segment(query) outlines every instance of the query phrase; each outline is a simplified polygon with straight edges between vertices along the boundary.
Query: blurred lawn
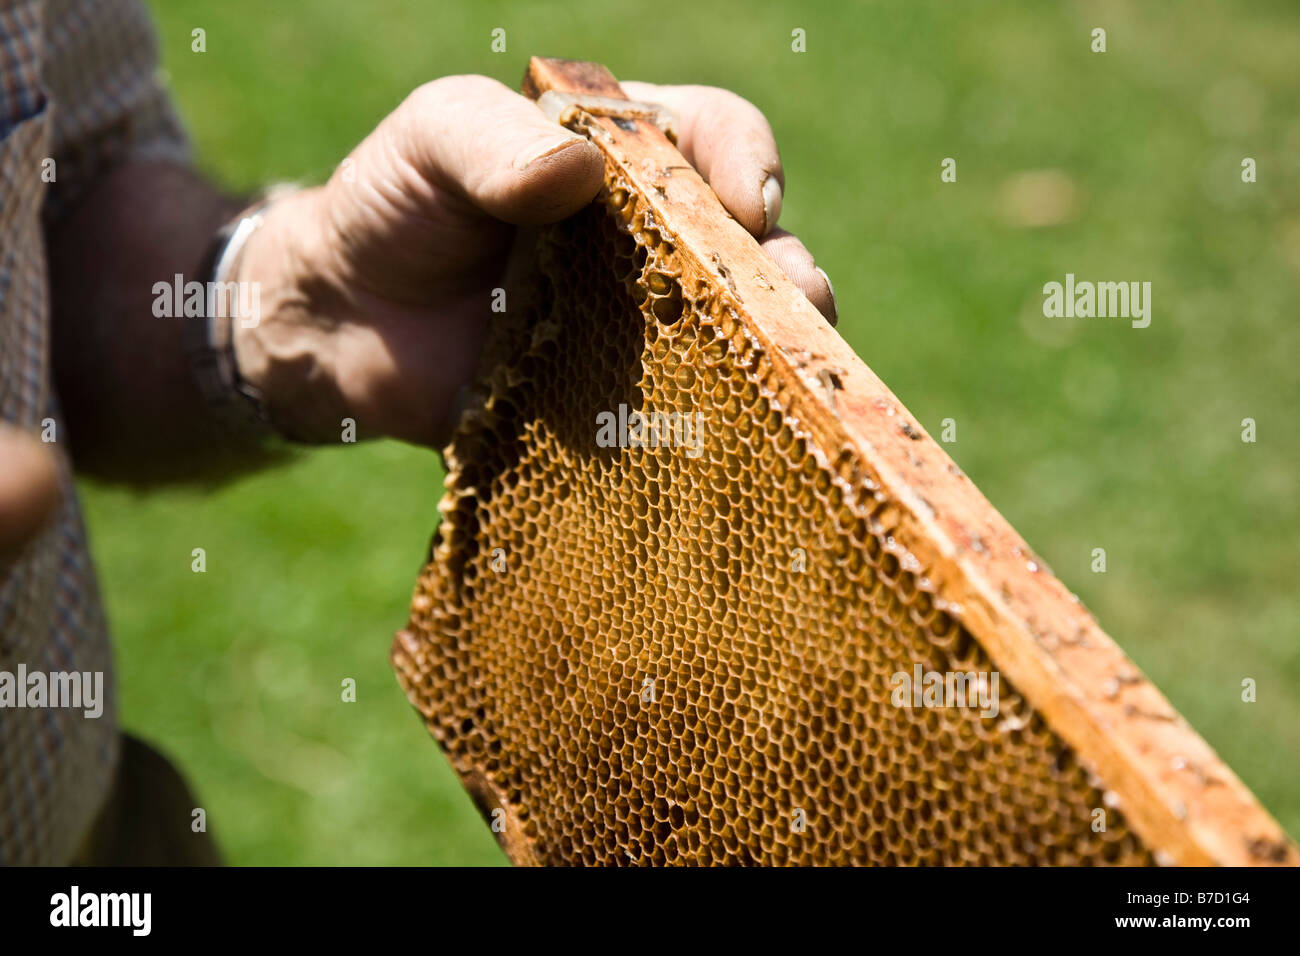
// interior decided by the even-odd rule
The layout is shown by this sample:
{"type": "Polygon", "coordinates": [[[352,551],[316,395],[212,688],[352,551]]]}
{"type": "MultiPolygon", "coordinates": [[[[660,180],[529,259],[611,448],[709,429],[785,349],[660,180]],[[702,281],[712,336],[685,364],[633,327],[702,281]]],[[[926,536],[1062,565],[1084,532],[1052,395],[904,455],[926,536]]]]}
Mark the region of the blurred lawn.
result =
{"type": "MultiPolygon", "coordinates": [[[[620,77],[728,85],[763,108],[781,141],[789,185],[783,218],[835,279],[843,334],[936,436],[945,417],[957,421],[956,460],[1291,832],[1300,834],[1300,659],[1296,578],[1300,326],[1295,309],[1300,260],[1300,13],[1290,3],[834,4],[660,2],[634,15],[603,2],[545,3],[154,0],[166,65],[204,168],[228,186],[249,189],[280,178],[316,182],[416,84],[445,73],[482,72],[517,87],[529,53],[602,60],[620,77]],[[1055,321],[1041,316],[1041,285],[1072,271],[1081,279],[1152,281],[1153,324],[1140,332],[1117,320],[1055,321]],[[1039,169],[1057,169],[1076,189],[1078,215],[1050,228],[1025,228],[1006,221],[1007,177],[1039,169]],[[1109,53],[1089,52],[1092,27],[1107,27],[1109,53]],[[1240,183],[1241,157],[1258,160],[1259,183],[1240,183]],[[958,159],[958,183],[940,184],[939,161],[958,159]],[[1108,573],[1089,573],[1092,548],[1107,549],[1108,573]],[[1259,443],[1240,442],[1240,420],[1257,419],[1259,443]],[[508,53],[489,52],[492,28],[507,29],[508,53]],[[1242,678],[1258,681],[1258,703],[1240,703],[1242,678]],[[207,53],[189,52],[192,28],[207,30],[207,53]],[[790,52],[792,28],[807,30],[807,54],[790,52]]],[[[239,863],[497,863],[504,858],[396,687],[385,658],[435,521],[442,473],[434,455],[392,443],[320,451],[212,493],[186,489],[148,495],[83,484],[118,651],[125,723],[177,755],[193,779],[231,862],[239,863]],[[356,678],[358,703],[340,703],[340,681],[356,678]],[[208,573],[190,573],[192,548],[206,548],[208,573]]]]}

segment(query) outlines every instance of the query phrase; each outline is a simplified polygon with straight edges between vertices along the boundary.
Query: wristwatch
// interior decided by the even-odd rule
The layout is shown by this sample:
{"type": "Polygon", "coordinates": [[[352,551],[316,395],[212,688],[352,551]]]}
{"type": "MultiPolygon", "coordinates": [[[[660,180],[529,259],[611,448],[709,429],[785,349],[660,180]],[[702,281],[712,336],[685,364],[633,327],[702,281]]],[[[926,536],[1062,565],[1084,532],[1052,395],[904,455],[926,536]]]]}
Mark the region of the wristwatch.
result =
{"type": "Polygon", "coordinates": [[[292,186],[276,186],[216,232],[200,265],[199,274],[204,293],[204,307],[199,315],[186,315],[183,321],[183,339],[192,374],[202,397],[216,419],[225,427],[245,437],[267,437],[277,432],[267,414],[260,390],[241,377],[234,349],[234,321],[255,325],[260,319],[256,308],[261,296],[250,295],[231,279],[246,241],[263,224],[265,211],[277,199],[297,188],[292,186]],[[253,315],[248,315],[246,306],[250,300],[254,304],[253,315]]]}

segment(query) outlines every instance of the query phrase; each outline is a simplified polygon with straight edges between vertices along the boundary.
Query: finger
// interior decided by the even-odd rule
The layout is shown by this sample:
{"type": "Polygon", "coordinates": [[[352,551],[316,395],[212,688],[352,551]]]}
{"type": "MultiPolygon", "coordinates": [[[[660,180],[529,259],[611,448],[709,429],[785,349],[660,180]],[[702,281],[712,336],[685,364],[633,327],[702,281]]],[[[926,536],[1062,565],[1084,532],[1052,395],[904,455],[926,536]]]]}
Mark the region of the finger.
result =
{"type": "Polygon", "coordinates": [[[30,436],[8,425],[0,424],[0,503],[0,572],[5,571],[26,545],[36,537],[59,501],[59,485],[53,457],[47,448],[30,436]]]}
{"type": "Polygon", "coordinates": [[[677,114],[678,148],[709,184],[732,215],[753,235],[760,238],[773,231],[780,215],[784,186],[784,175],[774,135],[763,113],[747,100],[727,90],[705,86],[671,86],[629,81],[621,84],[629,98],[664,105],[677,114]]]}
{"type": "Polygon", "coordinates": [[[799,239],[785,230],[777,229],[761,242],[765,253],[777,264],[785,275],[801,289],[809,300],[825,317],[832,326],[838,322],[837,306],[831,281],[825,271],[817,267],[811,254],[799,239]]]}
{"type": "Polygon", "coordinates": [[[568,131],[547,119],[534,103],[491,78],[480,76],[450,76],[428,83],[412,93],[394,115],[406,160],[433,185],[458,193],[494,217],[517,225],[557,221],[579,210],[593,199],[603,181],[604,167],[600,152],[581,136],[568,131]]]}

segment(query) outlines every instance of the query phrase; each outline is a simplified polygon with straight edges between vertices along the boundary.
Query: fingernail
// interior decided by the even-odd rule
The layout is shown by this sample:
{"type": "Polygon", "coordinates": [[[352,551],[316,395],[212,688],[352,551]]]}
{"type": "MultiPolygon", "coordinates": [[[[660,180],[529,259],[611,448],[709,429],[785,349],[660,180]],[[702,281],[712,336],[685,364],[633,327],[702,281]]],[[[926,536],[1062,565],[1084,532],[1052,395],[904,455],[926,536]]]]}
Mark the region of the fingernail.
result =
{"type": "Polygon", "coordinates": [[[832,326],[836,325],[838,320],[838,313],[836,299],[833,285],[829,276],[820,266],[814,267],[826,283],[830,296],[830,314],[826,317],[832,326]]]}
{"type": "Polygon", "coordinates": [[[583,137],[573,134],[569,134],[564,137],[546,142],[540,146],[532,145],[522,152],[514,161],[515,168],[522,171],[531,165],[568,147],[575,143],[585,142],[583,137]]]}
{"type": "Polygon", "coordinates": [[[764,180],[762,188],[764,211],[764,220],[763,235],[767,235],[774,227],[779,217],[782,206],[782,190],[780,184],[775,176],[768,174],[764,180]]]}

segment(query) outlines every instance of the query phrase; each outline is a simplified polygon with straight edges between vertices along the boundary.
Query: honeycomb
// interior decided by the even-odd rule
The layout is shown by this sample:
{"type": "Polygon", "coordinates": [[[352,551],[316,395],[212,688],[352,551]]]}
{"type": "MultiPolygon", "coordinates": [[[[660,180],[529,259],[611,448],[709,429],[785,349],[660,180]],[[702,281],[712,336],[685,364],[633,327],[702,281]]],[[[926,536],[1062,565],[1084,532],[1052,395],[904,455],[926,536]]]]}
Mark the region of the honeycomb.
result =
{"type": "Polygon", "coordinates": [[[392,656],[399,680],[513,860],[533,864],[1150,864],[1154,854],[1128,826],[1112,795],[1002,675],[996,715],[979,706],[900,706],[894,695],[899,672],[990,673],[998,670],[913,559],[877,522],[878,497],[806,427],[805,394],[778,373],[732,308],[727,289],[692,272],[640,193],[611,160],[604,189],[586,211],[536,234],[504,314],[495,315],[478,382],[445,456],[448,471],[441,523],[392,656]]]}

